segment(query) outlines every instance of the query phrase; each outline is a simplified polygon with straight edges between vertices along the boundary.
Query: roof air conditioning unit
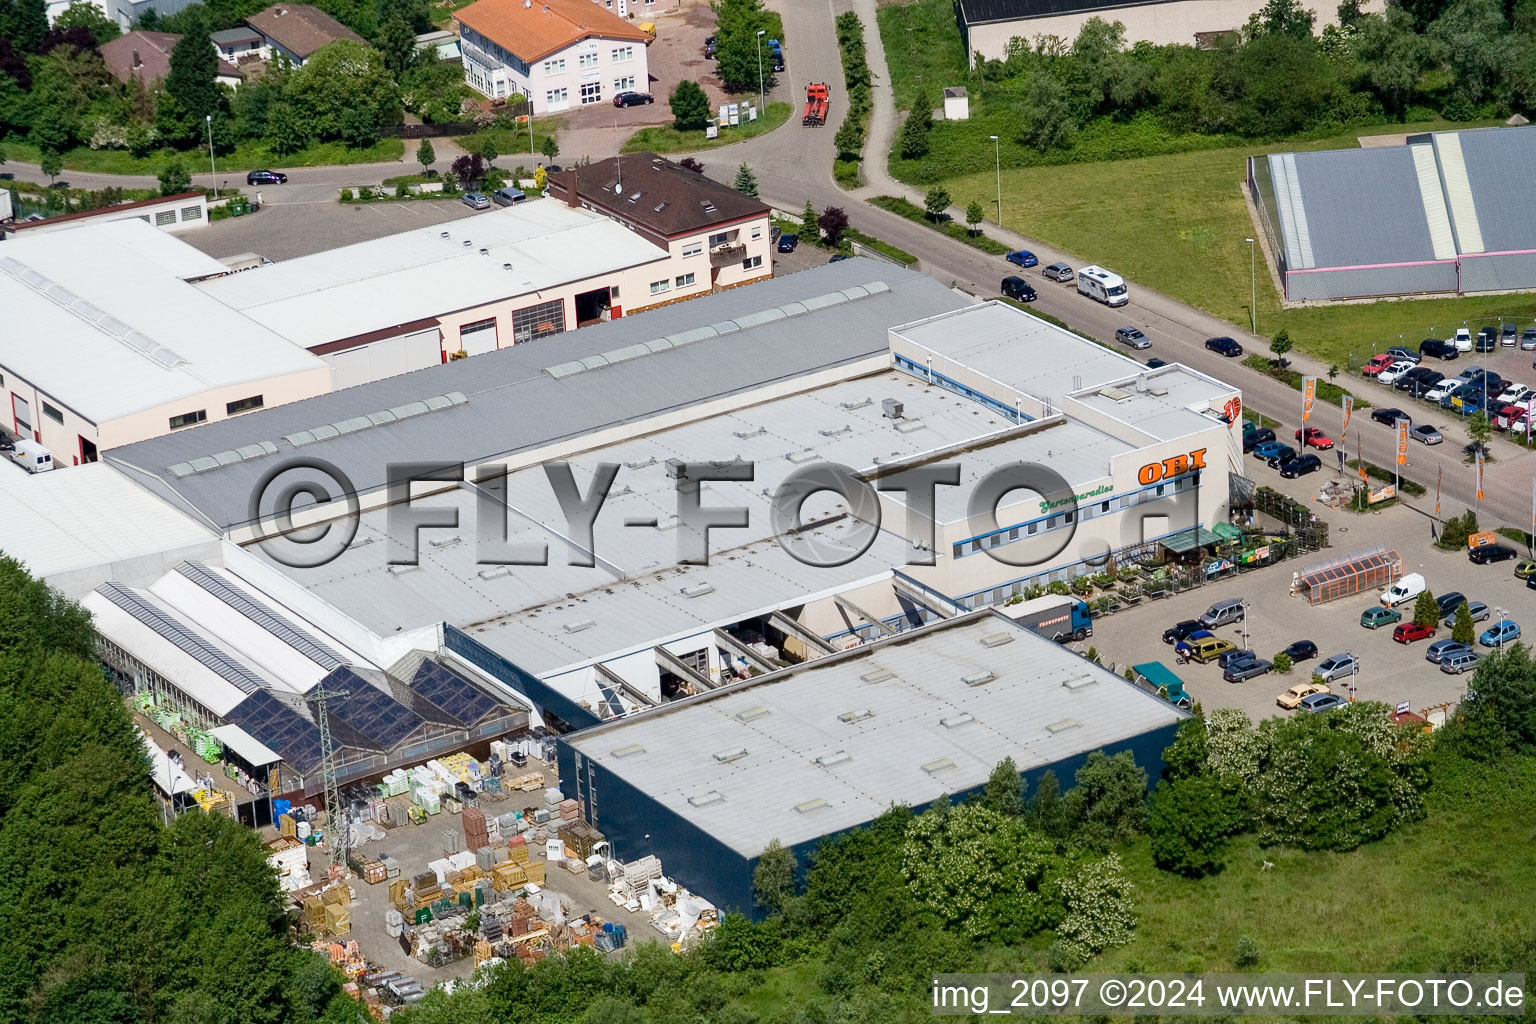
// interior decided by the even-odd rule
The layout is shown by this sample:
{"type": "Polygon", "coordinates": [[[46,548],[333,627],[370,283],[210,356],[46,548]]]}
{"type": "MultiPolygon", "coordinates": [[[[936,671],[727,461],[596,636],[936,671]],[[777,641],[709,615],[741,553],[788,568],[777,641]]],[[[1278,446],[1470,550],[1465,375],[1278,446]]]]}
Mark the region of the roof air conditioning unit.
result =
{"type": "Polygon", "coordinates": [[[686,464],[683,460],[675,458],[668,458],[665,463],[666,474],[668,479],[677,480],[687,479],[686,468],[686,464]]]}
{"type": "Polygon", "coordinates": [[[890,398],[882,400],[882,408],[884,417],[894,420],[898,420],[903,418],[904,410],[904,403],[898,399],[890,398]]]}

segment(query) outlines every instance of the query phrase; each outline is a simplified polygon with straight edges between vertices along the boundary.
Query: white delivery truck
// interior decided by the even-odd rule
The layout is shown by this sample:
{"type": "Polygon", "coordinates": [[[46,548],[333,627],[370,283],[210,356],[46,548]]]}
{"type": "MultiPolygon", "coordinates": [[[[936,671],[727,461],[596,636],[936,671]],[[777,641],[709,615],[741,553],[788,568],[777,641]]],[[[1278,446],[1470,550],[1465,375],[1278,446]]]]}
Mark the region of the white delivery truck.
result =
{"type": "Polygon", "coordinates": [[[47,448],[35,441],[28,439],[18,439],[11,450],[5,452],[6,456],[32,473],[51,471],[54,467],[51,455],[47,448]]]}
{"type": "Polygon", "coordinates": [[[1124,281],[1121,277],[1094,264],[1078,270],[1077,281],[1078,292],[1112,307],[1124,305],[1128,302],[1128,292],[1124,281]]]}

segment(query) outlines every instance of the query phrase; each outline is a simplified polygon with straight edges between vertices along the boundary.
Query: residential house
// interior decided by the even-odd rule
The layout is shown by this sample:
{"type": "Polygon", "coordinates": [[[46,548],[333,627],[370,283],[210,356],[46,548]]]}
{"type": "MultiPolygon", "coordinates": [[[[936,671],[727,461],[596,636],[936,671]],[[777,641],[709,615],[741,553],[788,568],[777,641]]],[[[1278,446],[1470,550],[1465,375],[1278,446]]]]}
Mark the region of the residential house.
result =
{"type": "Polygon", "coordinates": [[[260,33],[246,25],[210,33],[210,38],[221,59],[231,64],[237,64],[242,60],[260,57],[263,44],[263,38],[260,33]]]}
{"type": "MultiPolygon", "coordinates": [[[[124,33],[128,32],[132,26],[140,22],[144,15],[152,11],[163,17],[177,13],[196,0],[84,0],[95,6],[124,33]]],[[[52,24],[75,0],[46,0],[45,9],[48,20],[52,24]]]]}
{"type": "Polygon", "coordinates": [[[246,25],[262,36],[260,55],[265,60],[281,55],[295,66],[300,66],[323,47],[343,39],[363,43],[367,41],[323,11],[311,5],[279,3],[271,6],[246,19],[246,25]]]}
{"type": "Polygon", "coordinates": [[[645,36],[637,24],[608,11],[591,0],[481,0],[453,14],[461,34],[461,51],[466,83],[490,98],[505,98],[518,93],[529,98],[535,115],[607,102],[618,92],[650,89],[645,36]]]}
{"type": "Polygon", "coordinates": [[[772,245],[768,205],[653,153],[634,153],[550,174],[547,191],[551,198],[603,214],[671,253],[668,274],[648,282],[644,302],[629,301],[631,311],[688,297],[701,291],[718,290],[772,276],[772,245]]]}
{"type": "MultiPolygon", "coordinates": [[[[133,30],[97,48],[105,63],[114,76],[126,83],[138,78],[148,85],[169,75],[171,51],[182,36],[174,33],[133,30]]],[[[228,60],[220,58],[216,80],[237,89],[242,80],[240,71],[228,60]]]]}
{"type": "Polygon", "coordinates": [[[172,233],[204,227],[209,223],[207,195],[201,191],[189,191],[183,193],[124,203],[93,210],[72,212],[32,221],[23,221],[10,226],[9,230],[17,236],[33,237],[59,230],[68,230],[88,224],[102,224],[120,220],[135,219],[172,233]]]}
{"type": "Polygon", "coordinates": [[[643,19],[652,15],[674,10],[680,6],[681,0],[592,0],[597,4],[623,18],[633,17],[643,19]]]}

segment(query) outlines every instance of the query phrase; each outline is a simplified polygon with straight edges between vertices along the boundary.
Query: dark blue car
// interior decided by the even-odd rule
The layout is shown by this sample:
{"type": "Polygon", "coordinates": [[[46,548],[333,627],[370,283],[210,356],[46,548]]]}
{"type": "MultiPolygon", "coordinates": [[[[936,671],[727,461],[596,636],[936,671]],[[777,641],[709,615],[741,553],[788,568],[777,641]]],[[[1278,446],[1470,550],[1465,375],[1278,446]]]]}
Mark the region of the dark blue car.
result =
{"type": "Polygon", "coordinates": [[[1034,267],[1038,265],[1038,259],[1035,254],[1027,250],[1018,250],[1007,254],[1005,258],[1008,262],[1024,268],[1034,267]]]}

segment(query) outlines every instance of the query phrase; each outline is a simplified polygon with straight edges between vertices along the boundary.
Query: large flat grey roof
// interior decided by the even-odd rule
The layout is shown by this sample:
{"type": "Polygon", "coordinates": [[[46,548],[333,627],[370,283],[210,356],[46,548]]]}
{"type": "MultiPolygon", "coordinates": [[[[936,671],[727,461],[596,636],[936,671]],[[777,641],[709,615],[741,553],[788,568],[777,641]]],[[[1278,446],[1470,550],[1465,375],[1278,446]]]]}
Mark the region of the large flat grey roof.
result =
{"type": "Polygon", "coordinates": [[[1318,267],[1355,266],[1435,258],[1411,147],[1395,147],[1295,153],[1294,158],[1314,257],[1318,267]]]}
{"type": "Polygon", "coordinates": [[[889,326],[955,308],[964,300],[926,275],[869,260],[853,259],[680,303],[641,314],[114,449],[102,457],[220,531],[247,522],[249,497],[262,474],[285,457],[301,455],[327,460],[346,473],[361,494],[384,486],[388,463],[417,460],[478,462],[541,446],[865,358],[886,350],[889,326]],[[456,393],[467,400],[428,413],[295,446],[285,438],[305,431],[456,393]],[[687,340],[614,364],[560,377],[545,369],[681,334],[687,340]],[[181,476],[170,470],[260,442],[272,444],[272,453],[181,476]],[[792,316],[770,313],[788,307],[792,316]]]}
{"type": "Polygon", "coordinates": [[[990,609],[970,614],[581,732],[567,739],[573,748],[749,859],[775,838],[788,847],[869,822],[895,803],[918,805],[981,785],[998,762],[1011,756],[1022,772],[1042,767],[1176,723],[1185,713],[990,609]]]}
{"type": "Polygon", "coordinates": [[[1536,131],[1526,127],[1462,131],[1458,134],[1468,180],[1474,199],[1485,252],[1501,252],[1536,249],[1536,136],[1536,131]]]}

